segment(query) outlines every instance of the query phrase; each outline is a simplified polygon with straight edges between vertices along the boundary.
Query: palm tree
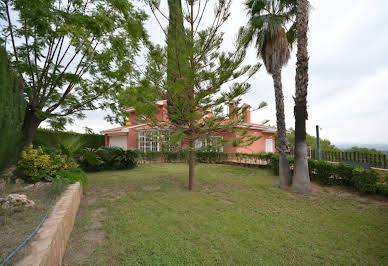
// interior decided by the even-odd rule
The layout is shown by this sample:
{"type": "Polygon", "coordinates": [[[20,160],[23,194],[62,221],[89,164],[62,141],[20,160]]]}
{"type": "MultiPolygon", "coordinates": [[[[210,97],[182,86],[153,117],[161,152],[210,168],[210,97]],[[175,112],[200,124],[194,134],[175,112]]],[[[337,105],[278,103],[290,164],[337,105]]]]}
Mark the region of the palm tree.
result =
{"type": "Polygon", "coordinates": [[[294,173],[292,185],[292,189],[297,192],[305,194],[311,192],[311,187],[308,168],[306,136],[306,120],[308,115],[307,110],[308,68],[308,60],[309,60],[307,47],[308,43],[307,30],[308,32],[308,18],[309,4],[308,0],[297,0],[296,13],[297,48],[297,62],[295,82],[295,95],[294,99],[295,103],[294,111],[295,121],[295,150],[294,173]]]}
{"type": "Polygon", "coordinates": [[[277,124],[277,149],[280,155],[279,162],[279,184],[282,189],[291,186],[291,173],[287,155],[288,149],[284,109],[284,98],[282,88],[281,73],[283,65],[286,65],[290,57],[290,51],[295,38],[295,26],[292,20],[295,15],[295,0],[249,0],[244,3],[248,10],[249,22],[246,28],[241,28],[240,33],[245,47],[254,41],[259,56],[263,61],[267,71],[273,77],[275,96],[277,124]],[[289,24],[292,26],[286,30],[289,24]]]}

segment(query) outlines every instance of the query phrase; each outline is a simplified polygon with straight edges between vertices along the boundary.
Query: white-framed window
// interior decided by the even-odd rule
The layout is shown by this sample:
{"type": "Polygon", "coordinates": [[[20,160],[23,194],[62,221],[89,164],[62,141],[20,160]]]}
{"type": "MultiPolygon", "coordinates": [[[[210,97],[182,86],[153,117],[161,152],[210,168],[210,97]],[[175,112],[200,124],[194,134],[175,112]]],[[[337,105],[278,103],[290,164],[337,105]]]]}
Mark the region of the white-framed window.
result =
{"type": "Polygon", "coordinates": [[[273,140],[271,139],[266,139],[266,147],[265,145],[266,149],[265,147],[266,150],[264,150],[268,153],[271,152],[272,154],[273,150],[273,140]]]}
{"type": "Polygon", "coordinates": [[[167,151],[175,150],[175,147],[174,147],[169,143],[172,131],[168,130],[149,129],[147,130],[140,130],[138,136],[138,149],[143,152],[148,151],[156,151],[169,150],[167,151]]]}
{"type": "Polygon", "coordinates": [[[195,148],[198,149],[202,149],[208,151],[212,151],[223,152],[223,146],[221,143],[221,142],[223,138],[222,136],[211,136],[207,139],[197,139],[195,143],[195,148]]]}

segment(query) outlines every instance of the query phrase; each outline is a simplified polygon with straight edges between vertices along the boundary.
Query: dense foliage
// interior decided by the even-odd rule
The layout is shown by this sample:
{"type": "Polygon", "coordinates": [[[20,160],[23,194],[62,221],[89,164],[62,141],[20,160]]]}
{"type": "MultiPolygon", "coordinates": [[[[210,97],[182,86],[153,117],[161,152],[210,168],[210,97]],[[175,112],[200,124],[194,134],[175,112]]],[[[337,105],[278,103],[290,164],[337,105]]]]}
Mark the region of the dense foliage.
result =
{"type": "MultiPolygon", "coordinates": [[[[320,147],[322,151],[342,151],[334,145],[327,139],[320,139],[320,147]]],[[[306,133],[306,140],[308,147],[309,145],[312,150],[317,150],[317,146],[316,137],[313,136],[306,133]]],[[[288,142],[293,150],[294,147],[295,137],[295,130],[291,128],[289,130],[290,133],[288,134],[287,135],[288,142]]]]}
{"type": "Polygon", "coordinates": [[[16,75],[11,69],[5,49],[0,45],[0,130],[0,171],[4,169],[13,160],[17,157],[23,143],[23,138],[21,132],[24,116],[26,104],[25,97],[22,84],[17,80],[16,75]]]}
{"type": "Polygon", "coordinates": [[[83,111],[106,107],[111,101],[117,90],[129,83],[136,73],[135,66],[135,58],[140,51],[141,45],[148,39],[143,24],[147,16],[130,0],[81,0],[73,1],[51,0],[7,0],[0,2],[0,26],[1,38],[6,41],[6,46],[11,55],[10,60],[24,86],[24,90],[28,103],[23,128],[26,143],[25,148],[31,143],[34,137],[36,130],[42,121],[48,121],[53,128],[62,129],[67,122],[71,122],[74,117],[80,118],[84,117],[83,111]]]}
{"type": "Polygon", "coordinates": [[[86,188],[88,184],[88,181],[86,173],[81,169],[77,167],[72,166],[67,169],[62,170],[57,173],[54,178],[50,178],[49,181],[56,182],[63,182],[68,184],[72,184],[78,182],[80,182],[84,189],[85,188],[86,188]]]}
{"type": "Polygon", "coordinates": [[[26,181],[35,183],[41,181],[49,181],[49,177],[54,177],[59,171],[69,168],[66,162],[66,158],[58,154],[54,154],[52,155],[45,153],[41,147],[34,149],[31,144],[28,150],[22,152],[22,157],[18,163],[18,169],[22,174],[26,181]]]}
{"type": "Polygon", "coordinates": [[[76,159],[79,165],[83,170],[88,171],[115,170],[122,169],[132,169],[136,167],[137,163],[136,159],[137,159],[139,154],[137,150],[123,150],[122,148],[114,147],[102,147],[104,148],[95,149],[87,148],[83,149],[76,159]]]}
{"type": "Polygon", "coordinates": [[[351,186],[355,188],[356,190],[367,193],[378,193],[388,195],[388,183],[386,178],[382,177],[377,171],[364,169],[362,167],[340,163],[339,164],[321,161],[309,160],[309,169],[312,180],[316,180],[324,184],[331,185],[335,184],[340,185],[351,186]]]}
{"type": "Polygon", "coordinates": [[[79,143],[82,147],[87,148],[98,148],[104,146],[105,142],[104,136],[99,134],[85,134],[73,132],[69,132],[38,128],[35,139],[33,142],[34,146],[38,146],[39,145],[44,146],[48,146],[53,147],[59,149],[62,143],[74,140],[75,142],[79,143]]]}

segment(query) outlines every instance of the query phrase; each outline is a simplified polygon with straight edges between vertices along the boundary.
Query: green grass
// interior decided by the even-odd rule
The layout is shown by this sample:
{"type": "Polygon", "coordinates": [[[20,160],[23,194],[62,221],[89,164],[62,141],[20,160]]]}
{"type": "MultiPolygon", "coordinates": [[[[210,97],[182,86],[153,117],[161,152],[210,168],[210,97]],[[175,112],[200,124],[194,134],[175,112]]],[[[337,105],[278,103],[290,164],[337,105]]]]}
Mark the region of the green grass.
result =
{"type": "MultiPolygon", "coordinates": [[[[185,264],[206,265],[220,264],[233,265],[323,264],[328,265],[348,264],[369,265],[388,265],[388,202],[378,202],[324,187],[310,196],[302,196],[278,189],[276,185],[276,179],[268,170],[252,169],[222,165],[207,165],[201,164],[196,167],[196,185],[193,193],[186,190],[188,167],[183,164],[155,164],[142,166],[130,171],[112,171],[89,174],[90,185],[87,198],[95,197],[97,201],[91,205],[82,205],[81,210],[106,207],[101,227],[105,232],[105,239],[99,243],[92,256],[85,258],[82,263],[104,265],[181,265],[185,264]]],[[[88,230],[85,222],[76,222],[75,234],[70,238],[82,238],[82,232],[88,230]]]]}

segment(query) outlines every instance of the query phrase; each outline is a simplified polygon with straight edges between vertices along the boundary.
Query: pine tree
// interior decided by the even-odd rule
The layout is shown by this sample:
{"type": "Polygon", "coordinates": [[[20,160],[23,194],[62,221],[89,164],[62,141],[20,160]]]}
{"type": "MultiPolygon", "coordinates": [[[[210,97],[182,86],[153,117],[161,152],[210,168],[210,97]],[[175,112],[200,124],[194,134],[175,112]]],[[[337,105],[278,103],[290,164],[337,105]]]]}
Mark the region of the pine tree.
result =
{"type": "MultiPolygon", "coordinates": [[[[203,18],[203,14],[209,6],[199,5],[197,1],[188,0],[183,6],[189,7],[183,10],[180,0],[169,0],[169,26],[166,35],[167,43],[166,47],[155,46],[150,48],[147,58],[148,64],[141,81],[119,94],[119,98],[122,106],[134,106],[139,116],[144,116],[148,122],[152,121],[155,127],[169,127],[175,130],[171,140],[176,143],[182,143],[184,147],[189,153],[189,190],[193,189],[194,182],[195,156],[195,143],[199,140],[208,140],[212,134],[223,132],[234,132],[237,137],[231,140],[224,140],[217,144],[222,145],[229,142],[235,145],[248,145],[259,138],[251,136],[244,130],[237,126],[244,120],[244,113],[249,106],[241,105],[241,97],[250,89],[249,78],[258,71],[260,65],[242,65],[246,55],[246,50],[241,44],[241,40],[236,41],[236,50],[232,52],[220,52],[223,36],[219,29],[229,17],[231,1],[220,1],[216,2],[214,16],[208,26],[199,27],[203,18]],[[168,124],[154,120],[156,108],[151,108],[153,101],[165,98],[168,102],[168,112],[169,120],[168,124]],[[231,106],[231,113],[225,113],[226,106],[231,106]],[[183,27],[182,17],[184,22],[187,27],[183,27]]],[[[153,1],[149,4],[153,10],[159,10],[153,1]]],[[[264,107],[266,103],[261,103],[258,108],[264,107]]]]}

